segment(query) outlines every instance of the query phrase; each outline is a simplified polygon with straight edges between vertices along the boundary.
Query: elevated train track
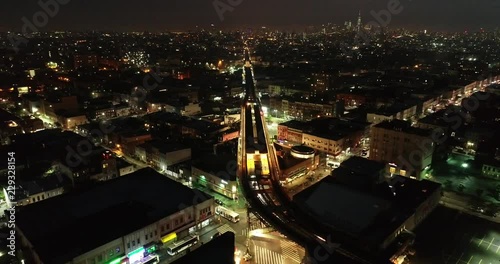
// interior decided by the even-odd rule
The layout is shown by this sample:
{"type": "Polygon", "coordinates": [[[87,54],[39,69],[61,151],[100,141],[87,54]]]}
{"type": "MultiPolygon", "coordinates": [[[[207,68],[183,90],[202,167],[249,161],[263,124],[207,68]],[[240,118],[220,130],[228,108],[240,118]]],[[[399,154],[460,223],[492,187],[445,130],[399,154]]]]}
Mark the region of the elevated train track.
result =
{"type": "Polygon", "coordinates": [[[279,183],[279,172],[277,160],[273,146],[269,143],[265,120],[262,112],[260,99],[255,90],[255,84],[252,66],[250,60],[249,50],[245,49],[245,62],[243,74],[243,80],[245,95],[241,108],[241,127],[238,156],[238,174],[244,195],[258,218],[271,225],[288,237],[306,248],[311,248],[311,245],[317,245],[338,256],[338,263],[361,263],[366,264],[375,263],[357,255],[345,249],[340,244],[328,244],[325,238],[314,231],[299,224],[293,214],[294,206],[289,197],[283,190],[279,183]],[[262,165],[267,167],[270,175],[268,180],[264,175],[259,175],[255,168],[254,157],[258,155],[266,155],[264,161],[258,161],[269,163],[262,165]]]}

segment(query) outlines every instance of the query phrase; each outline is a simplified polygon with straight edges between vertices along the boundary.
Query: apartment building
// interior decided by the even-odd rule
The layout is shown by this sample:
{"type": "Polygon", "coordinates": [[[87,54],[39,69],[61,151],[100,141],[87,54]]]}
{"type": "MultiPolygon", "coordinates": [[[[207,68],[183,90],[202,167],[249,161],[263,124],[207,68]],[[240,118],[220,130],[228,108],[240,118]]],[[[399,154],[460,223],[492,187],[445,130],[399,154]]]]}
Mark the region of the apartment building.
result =
{"type": "Polygon", "coordinates": [[[399,120],[392,120],[383,122],[372,127],[371,131],[370,154],[370,159],[386,163],[388,173],[393,174],[397,174],[415,179],[421,179],[424,170],[431,165],[435,145],[432,139],[432,130],[418,128],[412,127],[410,122],[399,120]]]}

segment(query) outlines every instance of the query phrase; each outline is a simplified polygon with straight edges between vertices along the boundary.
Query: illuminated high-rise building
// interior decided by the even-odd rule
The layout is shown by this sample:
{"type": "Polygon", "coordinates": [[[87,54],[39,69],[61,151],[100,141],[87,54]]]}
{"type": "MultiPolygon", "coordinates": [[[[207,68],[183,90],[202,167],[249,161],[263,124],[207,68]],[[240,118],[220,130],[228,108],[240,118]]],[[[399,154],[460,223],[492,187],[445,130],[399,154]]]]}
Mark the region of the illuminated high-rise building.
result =
{"type": "Polygon", "coordinates": [[[356,30],[359,33],[361,30],[362,26],[361,11],[359,11],[358,16],[356,30]]]}

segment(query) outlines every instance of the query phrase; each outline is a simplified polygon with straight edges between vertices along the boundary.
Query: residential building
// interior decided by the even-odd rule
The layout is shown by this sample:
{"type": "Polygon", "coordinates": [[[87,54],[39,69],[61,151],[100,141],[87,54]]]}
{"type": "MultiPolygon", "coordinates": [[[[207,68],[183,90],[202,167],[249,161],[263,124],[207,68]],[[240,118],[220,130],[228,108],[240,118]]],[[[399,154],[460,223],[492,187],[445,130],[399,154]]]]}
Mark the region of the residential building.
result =
{"type": "Polygon", "coordinates": [[[484,177],[491,178],[496,180],[500,180],[500,161],[497,159],[492,159],[485,161],[482,166],[482,174],[484,177]]]}
{"type": "Polygon", "coordinates": [[[62,194],[65,192],[66,188],[70,186],[71,184],[68,178],[64,175],[51,175],[51,176],[43,178],[36,180],[25,182],[20,182],[15,188],[15,195],[7,195],[9,192],[9,187],[3,189],[5,198],[8,208],[14,206],[18,207],[36,203],[62,194]],[[10,199],[14,197],[16,199],[10,199]]]}
{"type": "Polygon", "coordinates": [[[238,193],[237,189],[238,185],[236,175],[237,164],[236,163],[236,158],[232,156],[208,155],[196,161],[192,165],[192,180],[198,184],[223,195],[231,199],[238,199],[238,193]]]}
{"type": "Polygon", "coordinates": [[[396,119],[403,120],[410,120],[416,117],[417,113],[417,104],[394,104],[390,106],[379,107],[376,111],[367,113],[367,122],[371,123],[374,125],[380,123],[384,121],[388,121],[396,119]]]}
{"type": "Polygon", "coordinates": [[[57,119],[60,124],[61,124],[62,128],[67,130],[71,130],[77,127],[78,126],[88,123],[88,120],[85,114],[79,113],[72,113],[64,111],[58,111],[56,115],[57,115],[57,119]]]}
{"type": "Polygon", "coordinates": [[[74,57],[74,65],[75,69],[77,69],[81,67],[97,67],[99,64],[99,59],[97,55],[95,54],[75,54],[74,57]]]}
{"type": "Polygon", "coordinates": [[[329,90],[330,85],[332,76],[328,74],[322,73],[313,73],[312,76],[313,85],[312,88],[312,94],[315,95],[318,93],[323,93],[329,90]]]}
{"type": "Polygon", "coordinates": [[[166,171],[168,167],[187,161],[191,160],[191,148],[185,146],[179,143],[173,142],[168,142],[154,141],[150,143],[152,147],[151,152],[151,159],[153,166],[163,171],[166,171]]]}
{"type": "Polygon", "coordinates": [[[282,110],[285,115],[291,116],[301,120],[308,120],[322,116],[332,116],[334,112],[333,105],[324,103],[307,102],[299,101],[287,100],[285,98],[282,102],[282,110]]]}
{"type": "Polygon", "coordinates": [[[412,127],[410,122],[400,120],[384,121],[376,125],[371,128],[370,159],[388,164],[387,170],[391,174],[397,174],[415,179],[421,179],[424,170],[431,165],[435,144],[432,137],[432,130],[418,128],[412,127]]]}
{"type": "Polygon", "coordinates": [[[307,122],[303,122],[294,120],[283,123],[278,125],[278,140],[285,140],[291,143],[296,143],[303,144],[323,153],[334,156],[338,156],[343,151],[358,145],[362,137],[366,136],[370,124],[333,118],[319,118],[307,122]]]}

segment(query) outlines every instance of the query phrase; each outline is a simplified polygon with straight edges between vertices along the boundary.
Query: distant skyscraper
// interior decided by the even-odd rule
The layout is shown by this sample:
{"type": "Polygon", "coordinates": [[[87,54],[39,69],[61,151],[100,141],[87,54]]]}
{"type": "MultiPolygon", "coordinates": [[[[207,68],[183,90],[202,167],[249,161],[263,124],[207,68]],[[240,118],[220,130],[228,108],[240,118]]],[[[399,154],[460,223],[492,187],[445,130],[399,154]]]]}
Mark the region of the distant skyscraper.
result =
{"type": "Polygon", "coordinates": [[[358,16],[357,25],[356,27],[356,31],[359,33],[361,31],[362,23],[361,15],[361,11],[359,11],[358,16]]]}
{"type": "Polygon", "coordinates": [[[352,28],[352,22],[350,21],[346,21],[344,24],[347,30],[351,30],[352,28]]]}

